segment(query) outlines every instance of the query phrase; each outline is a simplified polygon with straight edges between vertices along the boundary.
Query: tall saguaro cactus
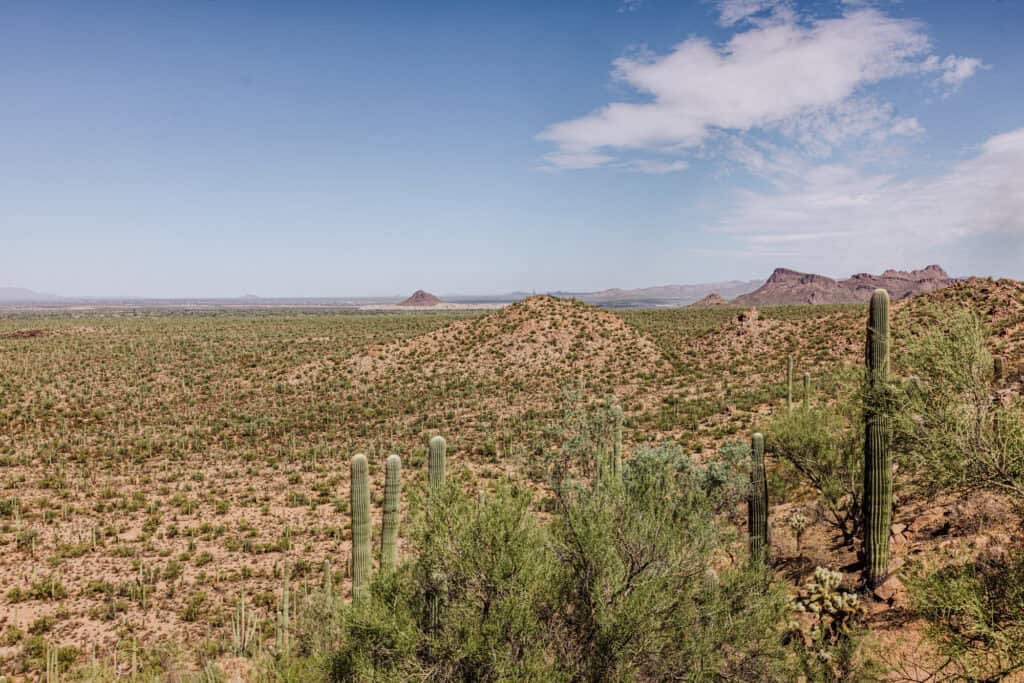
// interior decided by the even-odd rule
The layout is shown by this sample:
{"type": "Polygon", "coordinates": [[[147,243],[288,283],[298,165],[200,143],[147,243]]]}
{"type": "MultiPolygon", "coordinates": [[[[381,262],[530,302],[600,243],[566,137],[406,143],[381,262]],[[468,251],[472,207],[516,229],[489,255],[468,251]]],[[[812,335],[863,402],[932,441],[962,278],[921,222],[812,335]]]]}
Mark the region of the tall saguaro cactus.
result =
{"type": "Polygon", "coordinates": [[[890,334],[889,329],[889,294],[883,289],[877,289],[871,297],[866,338],[866,380],[864,467],[864,532],[865,578],[869,587],[875,587],[885,580],[888,570],[889,541],[891,525],[893,484],[892,475],[892,458],[889,446],[890,428],[886,405],[886,392],[888,377],[890,334]]]}
{"type": "Polygon", "coordinates": [[[616,404],[612,406],[613,434],[613,445],[611,465],[611,472],[613,477],[618,480],[622,475],[622,445],[624,414],[620,406],[616,404]]]}
{"type": "Polygon", "coordinates": [[[430,492],[436,491],[445,485],[446,473],[446,442],[444,438],[438,435],[430,439],[429,446],[429,459],[428,463],[429,485],[430,492]]]}
{"type": "Polygon", "coordinates": [[[805,372],[803,376],[803,392],[804,390],[803,404],[804,408],[810,408],[811,380],[811,376],[809,372],[805,372]]]}
{"type": "Polygon", "coordinates": [[[791,413],[792,412],[793,398],[793,354],[789,354],[787,362],[787,411],[791,413]]]}
{"type": "Polygon", "coordinates": [[[391,571],[396,567],[398,558],[398,549],[397,545],[400,515],[401,467],[401,458],[396,454],[392,454],[387,459],[382,523],[381,540],[380,568],[382,572],[391,571]]]}
{"type": "Polygon", "coordinates": [[[748,526],[750,554],[752,562],[762,563],[767,559],[768,539],[768,508],[767,485],[764,456],[764,439],[762,433],[755,433],[752,438],[751,450],[752,458],[750,478],[750,494],[748,500],[748,526]]]}
{"type": "Polygon", "coordinates": [[[350,486],[352,523],[352,591],[354,600],[360,600],[368,593],[372,567],[370,540],[371,531],[370,512],[370,500],[367,457],[362,454],[356,454],[351,461],[351,482],[350,486]]]}

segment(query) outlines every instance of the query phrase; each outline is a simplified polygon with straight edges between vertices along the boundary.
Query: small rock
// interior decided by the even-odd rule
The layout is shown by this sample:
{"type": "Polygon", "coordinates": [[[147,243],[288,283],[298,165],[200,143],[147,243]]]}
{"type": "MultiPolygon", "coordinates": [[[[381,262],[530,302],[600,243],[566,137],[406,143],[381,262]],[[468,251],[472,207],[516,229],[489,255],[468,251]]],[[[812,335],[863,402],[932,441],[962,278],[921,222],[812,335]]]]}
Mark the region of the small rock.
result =
{"type": "Polygon", "coordinates": [[[875,598],[886,603],[891,606],[901,606],[906,603],[906,599],[907,595],[905,587],[897,576],[890,575],[883,583],[874,589],[873,594],[875,598]]]}

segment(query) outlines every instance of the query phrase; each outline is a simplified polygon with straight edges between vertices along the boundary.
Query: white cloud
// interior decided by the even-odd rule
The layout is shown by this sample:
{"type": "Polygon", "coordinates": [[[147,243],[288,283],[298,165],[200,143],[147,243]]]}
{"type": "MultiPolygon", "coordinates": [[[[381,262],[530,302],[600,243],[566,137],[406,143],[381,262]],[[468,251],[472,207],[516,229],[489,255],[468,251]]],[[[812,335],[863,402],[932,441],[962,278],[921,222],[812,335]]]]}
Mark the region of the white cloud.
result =
{"type": "Polygon", "coordinates": [[[617,167],[633,172],[647,174],[662,174],[682,171],[688,168],[689,164],[685,161],[681,160],[670,161],[641,159],[623,162],[617,165],[617,167]]]}
{"type": "MultiPolygon", "coordinates": [[[[799,243],[803,266],[821,271],[844,272],[846,268],[881,267],[921,256],[925,250],[952,244],[958,239],[994,233],[1024,237],[1024,128],[990,138],[974,156],[953,165],[948,171],[937,176],[904,180],[890,176],[866,174],[851,166],[823,164],[816,166],[790,167],[773,165],[766,156],[760,170],[776,179],[777,191],[768,193],[740,192],[737,203],[717,229],[734,235],[751,255],[784,244],[799,243]],[[874,253],[873,263],[864,263],[874,253]],[[846,261],[856,256],[858,263],[846,261]]],[[[750,168],[757,168],[760,161],[757,149],[748,149],[750,168]]]]}
{"type": "Polygon", "coordinates": [[[981,59],[951,55],[943,59],[932,54],[922,65],[922,72],[938,72],[938,82],[952,90],[959,88],[963,82],[972,77],[980,69],[989,68],[981,59]]]}
{"type": "Polygon", "coordinates": [[[716,3],[719,14],[719,23],[723,26],[732,26],[745,21],[749,21],[761,15],[789,14],[791,10],[790,4],[785,0],[720,0],[716,3]]]}
{"type": "Polygon", "coordinates": [[[625,56],[615,61],[613,77],[636,93],[639,101],[614,101],[587,115],[554,124],[537,136],[558,148],[545,158],[554,168],[589,168],[613,163],[617,155],[633,150],[654,150],[679,154],[704,144],[717,130],[742,134],[781,132],[817,156],[827,155],[833,147],[860,137],[876,142],[895,135],[915,135],[923,130],[917,119],[898,116],[891,104],[874,99],[865,89],[883,80],[909,75],[934,74],[953,88],[982,67],[979,59],[950,56],[943,60],[929,54],[929,38],[917,21],[892,18],[872,8],[856,9],[840,17],[807,22],[798,20],[787,3],[774,0],[722,0],[718,5],[723,25],[744,22],[750,26],[719,47],[700,37],[689,38],[664,55],[625,56]],[[752,20],[768,11],[769,19],[752,20]]]}

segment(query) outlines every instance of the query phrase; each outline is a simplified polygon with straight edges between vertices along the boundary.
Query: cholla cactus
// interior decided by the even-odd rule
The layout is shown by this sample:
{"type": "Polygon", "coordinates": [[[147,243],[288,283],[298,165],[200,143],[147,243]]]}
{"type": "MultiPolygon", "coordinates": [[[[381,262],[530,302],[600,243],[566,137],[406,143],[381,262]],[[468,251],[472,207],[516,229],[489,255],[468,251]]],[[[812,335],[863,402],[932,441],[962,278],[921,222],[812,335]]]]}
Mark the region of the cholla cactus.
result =
{"type": "Polygon", "coordinates": [[[851,634],[859,619],[867,613],[857,594],[839,589],[842,579],[842,574],[819,566],[815,571],[812,579],[806,583],[796,596],[791,598],[791,606],[795,611],[813,614],[813,619],[809,634],[812,642],[822,646],[835,643],[851,634]]]}
{"type": "Polygon", "coordinates": [[[802,539],[805,532],[810,523],[810,519],[800,510],[796,510],[787,518],[787,524],[793,532],[796,541],[797,553],[801,554],[802,539]]]}

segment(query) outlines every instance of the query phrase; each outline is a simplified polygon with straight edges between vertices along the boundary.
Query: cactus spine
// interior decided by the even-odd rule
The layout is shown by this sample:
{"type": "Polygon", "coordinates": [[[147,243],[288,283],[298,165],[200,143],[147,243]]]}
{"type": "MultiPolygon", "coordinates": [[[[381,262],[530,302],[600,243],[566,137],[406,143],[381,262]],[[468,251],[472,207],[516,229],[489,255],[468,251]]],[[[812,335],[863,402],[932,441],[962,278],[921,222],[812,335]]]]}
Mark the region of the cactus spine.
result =
{"type": "Polygon", "coordinates": [[[762,433],[755,433],[752,438],[752,464],[750,478],[750,494],[748,500],[748,529],[751,560],[756,563],[762,563],[767,559],[768,539],[768,516],[767,484],[765,472],[764,449],[764,439],[762,433]]]}
{"type": "Polygon", "coordinates": [[[789,353],[787,364],[787,411],[791,413],[792,412],[793,398],[793,355],[789,353]]]}
{"type": "Polygon", "coordinates": [[[350,487],[352,524],[352,590],[354,602],[360,600],[368,593],[372,567],[370,543],[370,501],[367,457],[362,454],[356,454],[351,461],[351,480],[350,487]]]}
{"type": "Polygon", "coordinates": [[[381,571],[386,572],[392,571],[397,565],[398,555],[398,549],[397,545],[400,519],[401,459],[397,454],[392,454],[387,459],[382,524],[380,565],[381,571]]]}
{"type": "Polygon", "coordinates": [[[434,436],[429,443],[429,459],[428,463],[429,483],[429,488],[432,493],[438,490],[444,486],[446,478],[446,442],[444,438],[440,436],[434,436]]]}
{"type": "Polygon", "coordinates": [[[866,384],[864,466],[864,532],[865,578],[869,587],[877,587],[887,576],[892,509],[892,462],[889,447],[889,427],[885,401],[885,394],[888,377],[889,349],[889,294],[883,289],[876,289],[870,300],[866,345],[866,384]]]}

